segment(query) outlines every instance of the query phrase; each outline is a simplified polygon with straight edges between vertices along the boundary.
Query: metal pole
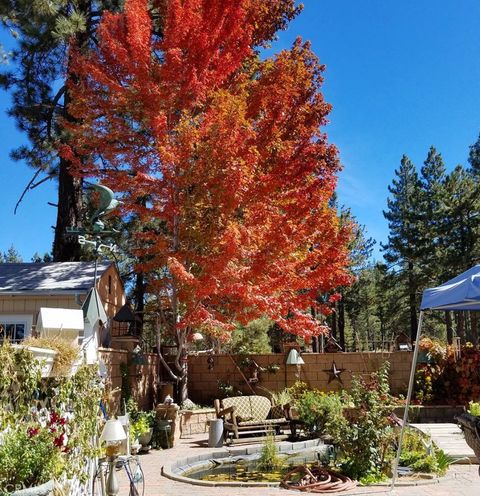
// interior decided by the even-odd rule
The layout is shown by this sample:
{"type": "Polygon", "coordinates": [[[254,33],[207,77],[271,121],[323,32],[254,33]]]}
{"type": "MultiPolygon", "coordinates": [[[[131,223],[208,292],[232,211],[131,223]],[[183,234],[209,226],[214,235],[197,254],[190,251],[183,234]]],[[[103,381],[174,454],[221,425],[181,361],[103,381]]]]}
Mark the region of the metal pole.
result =
{"type": "Polygon", "coordinates": [[[101,239],[99,236],[96,239],[95,244],[95,248],[94,255],[95,253],[94,273],[94,288],[96,288],[97,280],[97,275],[98,257],[100,249],[101,239]]]}
{"type": "Polygon", "coordinates": [[[396,482],[402,446],[405,427],[408,419],[408,413],[413,390],[415,373],[419,347],[418,345],[419,341],[423,318],[423,311],[420,311],[419,319],[415,344],[410,374],[408,389],[400,435],[394,467],[393,471],[392,480],[390,491],[393,491],[396,482]]]}

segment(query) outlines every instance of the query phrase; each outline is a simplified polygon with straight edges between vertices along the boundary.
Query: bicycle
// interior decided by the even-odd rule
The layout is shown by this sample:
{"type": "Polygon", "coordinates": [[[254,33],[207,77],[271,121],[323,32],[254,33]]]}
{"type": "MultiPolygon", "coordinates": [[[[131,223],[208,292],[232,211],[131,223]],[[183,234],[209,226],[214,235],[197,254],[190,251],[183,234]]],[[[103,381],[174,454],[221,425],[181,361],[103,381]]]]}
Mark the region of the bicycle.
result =
{"type": "MultiPolygon", "coordinates": [[[[128,496],[144,496],[144,475],[137,455],[120,455],[115,462],[115,470],[120,471],[124,470],[128,481],[127,483],[129,490],[128,496]]],[[[98,466],[93,482],[92,496],[107,496],[107,483],[110,467],[111,465],[107,458],[99,459],[98,466]]],[[[123,486],[122,481],[120,481],[121,486],[123,486]]]]}

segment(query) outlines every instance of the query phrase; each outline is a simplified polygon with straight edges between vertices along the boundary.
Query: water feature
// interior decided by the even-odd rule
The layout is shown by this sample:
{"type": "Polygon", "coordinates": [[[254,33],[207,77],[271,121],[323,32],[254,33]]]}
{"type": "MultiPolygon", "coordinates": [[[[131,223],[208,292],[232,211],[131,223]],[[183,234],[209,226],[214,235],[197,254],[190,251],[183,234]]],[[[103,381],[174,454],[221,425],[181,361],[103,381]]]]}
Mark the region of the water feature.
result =
{"type": "Polygon", "coordinates": [[[278,485],[283,475],[293,467],[298,465],[314,463],[328,456],[328,446],[317,439],[304,442],[290,443],[283,442],[278,444],[280,457],[285,461],[285,466],[278,469],[268,470],[259,468],[258,463],[261,453],[262,445],[245,448],[233,448],[202,455],[196,459],[189,459],[177,461],[170,467],[163,470],[164,475],[174,479],[201,485],[241,485],[246,483],[260,485],[278,485]]]}
{"type": "Polygon", "coordinates": [[[263,469],[258,465],[259,453],[244,457],[232,457],[210,460],[208,464],[202,465],[186,472],[185,476],[193,479],[216,482],[279,482],[286,473],[294,467],[298,465],[311,464],[317,462],[326,452],[325,446],[320,447],[309,448],[298,451],[284,452],[281,457],[284,463],[281,468],[269,469],[263,469]]]}

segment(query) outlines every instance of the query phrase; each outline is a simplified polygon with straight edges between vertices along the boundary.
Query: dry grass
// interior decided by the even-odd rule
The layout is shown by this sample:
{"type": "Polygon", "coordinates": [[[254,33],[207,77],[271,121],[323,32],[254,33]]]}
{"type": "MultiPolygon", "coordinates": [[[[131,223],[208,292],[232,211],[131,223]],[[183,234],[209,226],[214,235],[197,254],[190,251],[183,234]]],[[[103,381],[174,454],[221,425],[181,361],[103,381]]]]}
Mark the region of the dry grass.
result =
{"type": "Polygon", "coordinates": [[[68,373],[72,367],[72,366],[78,359],[80,350],[78,346],[69,341],[57,336],[47,337],[31,337],[22,341],[22,345],[50,349],[56,351],[57,353],[54,360],[53,373],[55,375],[64,375],[68,373]]]}

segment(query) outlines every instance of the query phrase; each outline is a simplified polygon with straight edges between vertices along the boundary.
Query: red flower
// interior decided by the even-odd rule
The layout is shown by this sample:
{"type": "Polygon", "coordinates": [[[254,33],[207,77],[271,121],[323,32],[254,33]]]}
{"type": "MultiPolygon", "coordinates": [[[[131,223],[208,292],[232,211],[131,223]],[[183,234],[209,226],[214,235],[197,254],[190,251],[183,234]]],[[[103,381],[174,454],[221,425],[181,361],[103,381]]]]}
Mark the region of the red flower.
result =
{"type": "Polygon", "coordinates": [[[54,439],[54,445],[58,447],[62,447],[64,443],[64,433],[61,434],[61,435],[54,439]]]}
{"type": "Polygon", "coordinates": [[[29,437],[33,437],[39,434],[39,428],[35,428],[31,427],[29,429],[28,427],[27,433],[29,437]]]}

